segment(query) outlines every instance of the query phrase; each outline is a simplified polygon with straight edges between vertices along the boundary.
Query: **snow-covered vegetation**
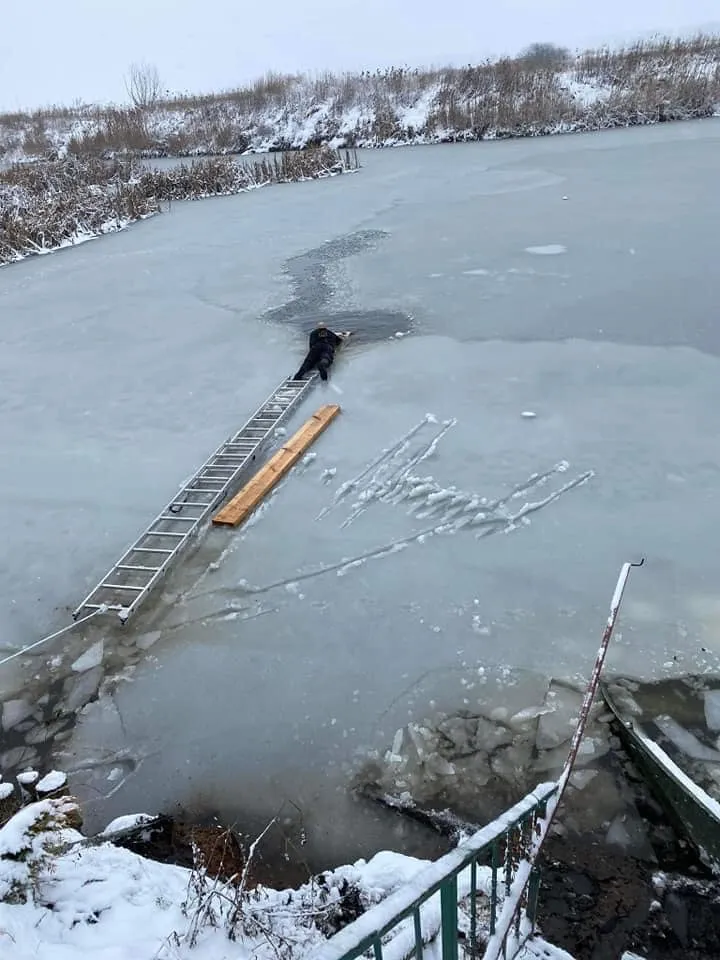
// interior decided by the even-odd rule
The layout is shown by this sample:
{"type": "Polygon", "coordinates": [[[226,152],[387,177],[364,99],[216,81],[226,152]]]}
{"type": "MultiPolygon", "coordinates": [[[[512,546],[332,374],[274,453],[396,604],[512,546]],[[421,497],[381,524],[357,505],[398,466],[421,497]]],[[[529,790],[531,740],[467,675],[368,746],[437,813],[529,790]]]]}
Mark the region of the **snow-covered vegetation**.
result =
{"type": "Polygon", "coordinates": [[[251,86],[217,94],[159,97],[155,75],[146,79],[153,96],[134,96],[132,107],[53,107],[27,114],[0,115],[0,155],[8,160],[66,154],[108,156],[127,151],[148,156],[183,156],[298,149],[321,145],[362,147],[540,135],[711,116],[720,101],[720,37],[701,35],[690,39],[644,41],[624,48],[591,50],[576,54],[550,45],[536,45],[520,56],[458,68],[426,69],[399,67],[357,74],[302,76],[267,75],[251,86]]]}
{"type": "Polygon", "coordinates": [[[326,147],[309,151],[282,155],[269,160],[238,163],[228,158],[209,158],[163,170],[150,170],[131,160],[105,160],[87,157],[19,164],[0,171],[0,264],[16,260],[33,253],[44,253],[120,229],[132,222],[159,212],[163,202],[237,193],[269,184],[330,176],[352,168],[355,163],[349,154],[342,156],[326,147]]]}
{"type": "MultiPolygon", "coordinates": [[[[209,849],[194,845],[193,869],[153,861],[120,845],[130,830],[147,831],[152,818],[141,816],[118,818],[97,838],[82,835],[82,812],[75,800],[66,793],[64,776],[56,773],[44,778],[49,784],[45,794],[26,777],[16,787],[3,781],[4,797],[0,810],[0,955],[6,960],[57,960],[88,955],[99,960],[190,960],[309,960],[329,938],[409,883],[423,884],[419,875],[430,863],[387,851],[313,877],[297,889],[275,890],[257,884],[253,878],[254,855],[263,834],[244,851],[241,859],[227,855],[219,837],[209,849]]],[[[428,960],[439,957],[436,940],[440,925],[439,894],[434,894],[421,909],[421,922],[428,960]]],[[[385,938],[386,956],[405,957],[414,945],[413,920],[402,920],[385,938]]],[[[476,871],[479,941],[486,939],[491,869],[480,866],[476,871]]],[[[469,868],[459,876],[458,892],[462,900],[458,917],[460,934],[468,934],[469,868]]],[[[572,960],[567,954],[535,939],[543,957],[572,960]]]]}

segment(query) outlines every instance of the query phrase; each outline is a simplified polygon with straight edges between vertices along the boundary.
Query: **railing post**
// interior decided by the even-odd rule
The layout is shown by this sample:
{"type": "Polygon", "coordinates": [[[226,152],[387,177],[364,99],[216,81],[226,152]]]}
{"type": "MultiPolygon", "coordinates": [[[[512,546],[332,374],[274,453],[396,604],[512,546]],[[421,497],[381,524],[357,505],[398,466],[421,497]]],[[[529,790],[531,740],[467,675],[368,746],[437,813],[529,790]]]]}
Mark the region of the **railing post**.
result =
{"type": "Polygon", "coordinates": [[[526,915],[531,925],[531,930],[534,934],[537,914],[537,908],[539,896],[541,879],[541,872],[539,868],[534,867],[531,872],[528,889],[528,895],[526,911],[526,915]]]}
{"type": "Polygon", "coordinates": [[[471,956],[475,958],[477,947],[477,862],[474,858],[471,864],[471,882],[470,905],[471,916],[470,917],[470,944],[471,956]]]}
{"type": "Polygon", "coordinates": [[[491,894],[490,917],[490,934],[493,935],[495,931],[497,916],[498,894],[498,880],[497,876],[499,863],[498,841],[495,838],[492,843],[492,850],[491,854],[492,858],[491,863],[492,872],[491,877],[491,894]]]}
{"type": "Polygon", "coordinates": [[[457,875],[446,879],[440,889],[441,909],[441,930],[442,960],[458,960],[458,930],[457,913],[458,909],[457,898],[458,893],[457,884],[457,875]]]}

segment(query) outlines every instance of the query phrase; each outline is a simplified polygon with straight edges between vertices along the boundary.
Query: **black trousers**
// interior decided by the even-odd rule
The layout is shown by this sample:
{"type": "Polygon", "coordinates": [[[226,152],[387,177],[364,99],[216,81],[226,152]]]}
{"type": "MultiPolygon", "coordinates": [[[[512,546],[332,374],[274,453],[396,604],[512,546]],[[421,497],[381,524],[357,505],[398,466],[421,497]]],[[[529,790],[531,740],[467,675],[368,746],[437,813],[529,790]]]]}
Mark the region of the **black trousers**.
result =
{"type": "Polygon", "coordinates": [[[328,380],[328,371],[334,360],[334,351],[325,346],[316,346],[310,348],[301,366],[293,378],[295,380],[301,380],[316,367],[322,380],[328,380]]]}

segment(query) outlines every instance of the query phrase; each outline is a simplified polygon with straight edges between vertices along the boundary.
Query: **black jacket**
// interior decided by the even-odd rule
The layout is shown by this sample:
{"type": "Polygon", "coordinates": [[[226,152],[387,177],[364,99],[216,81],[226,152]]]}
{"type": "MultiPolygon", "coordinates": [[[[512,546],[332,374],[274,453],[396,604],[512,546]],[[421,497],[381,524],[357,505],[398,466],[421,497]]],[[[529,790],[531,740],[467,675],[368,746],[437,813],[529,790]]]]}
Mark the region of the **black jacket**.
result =
{"type": "Polygon", "coordinates": [[[310,334],[309,339],[309,346],[310,350],[325,349],[332,351],[342,343],[342,338],[328,328],[323,327],[314,329],[310,334]]]}

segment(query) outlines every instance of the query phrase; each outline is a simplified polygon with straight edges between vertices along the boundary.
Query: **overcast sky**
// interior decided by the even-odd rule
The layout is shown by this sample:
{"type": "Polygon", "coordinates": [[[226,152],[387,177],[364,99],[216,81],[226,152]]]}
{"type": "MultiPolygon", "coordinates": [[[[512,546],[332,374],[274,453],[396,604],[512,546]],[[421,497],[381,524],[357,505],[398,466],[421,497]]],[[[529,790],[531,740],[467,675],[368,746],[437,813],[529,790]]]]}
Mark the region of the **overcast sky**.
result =
{"type": "Polygon", "coordinates": [[[165,86],[174,91],[212,91],[240,85],[270,70],[282,72],[357,69],[391,65],[436,65],[471,62],[492,55],[515,52],[533,41],[549,41],[574,47],[628,39],[654,32],[687,32],[699,27],[719,28],[720,0],[477,0],[223,0],[29,0],[25,3],[0,0],[0,110],[48,104],[125,99],[124,77],[133,60],[155,63],[165,86]]]}

